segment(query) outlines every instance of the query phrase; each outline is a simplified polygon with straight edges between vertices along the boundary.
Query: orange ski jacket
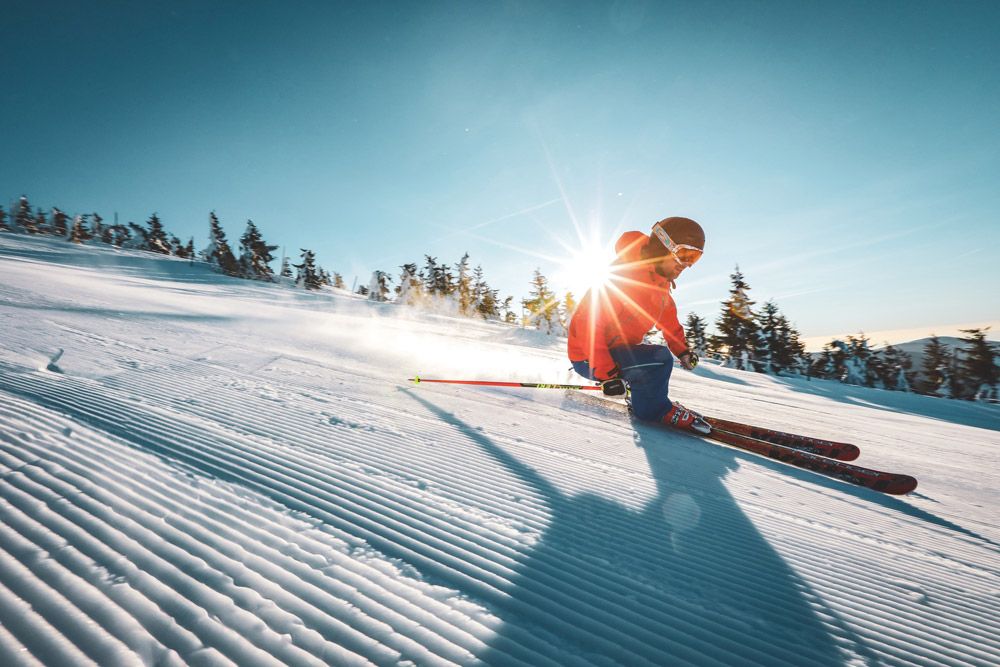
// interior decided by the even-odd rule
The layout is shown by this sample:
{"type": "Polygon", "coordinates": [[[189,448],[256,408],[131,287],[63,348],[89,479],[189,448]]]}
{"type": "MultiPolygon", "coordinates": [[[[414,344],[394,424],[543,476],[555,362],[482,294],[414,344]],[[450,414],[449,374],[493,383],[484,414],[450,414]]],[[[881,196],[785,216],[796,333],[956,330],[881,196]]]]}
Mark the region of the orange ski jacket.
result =
{"type": "Polygon", "coordinates": [[[568,356],[571,361],[587,361],[597,379],[607,379],[616,366],[609,351],[616,347],[641,344],[644,336],[654,328],[661,331],[670,351],[678,357],[687,350],[684,331],[677,318],[677,308],[671,294],[671,282],[655,272],[653,265],[642,261],[641,249],[650,239],[645,233],[625,232],[616,243],[617,256],[611,267],[612,277],[605,286],[589,290],[573,315],[569,328],[568,343],[568,356]]]}

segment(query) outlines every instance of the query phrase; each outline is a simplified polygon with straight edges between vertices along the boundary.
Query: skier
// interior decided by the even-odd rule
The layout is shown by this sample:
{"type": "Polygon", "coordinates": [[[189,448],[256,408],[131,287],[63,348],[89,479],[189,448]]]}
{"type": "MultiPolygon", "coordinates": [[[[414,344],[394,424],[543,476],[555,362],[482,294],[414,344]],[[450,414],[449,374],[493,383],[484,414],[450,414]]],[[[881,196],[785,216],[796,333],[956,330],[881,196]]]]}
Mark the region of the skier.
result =
{"type": "Polygon", "coordinates": [[[611,276],[606,284],[589,290],[572,317],[569,329],[568,355],[575,371],[586,378],[599,381],[605,394],[611,396],[625,395],[628,388],[631,411],[637,419],[667,424],[678,428],[707,433],[712,429],[699,415],[668,398],[668,386],[673,364],[671,352],[676,355],[682,367],[692,371],[699,357],[688,349],[671,292],[675,280],[702,257],[705,240],[704,232],[698,222],[682,217],[670,217],[655,223],[649,235],[634,231],[624,233],[616,243],[616,258],[611,267],[611,276]],[[643,336],[654,327],[662,332],[666,346],[642,344],[643,336]]]}

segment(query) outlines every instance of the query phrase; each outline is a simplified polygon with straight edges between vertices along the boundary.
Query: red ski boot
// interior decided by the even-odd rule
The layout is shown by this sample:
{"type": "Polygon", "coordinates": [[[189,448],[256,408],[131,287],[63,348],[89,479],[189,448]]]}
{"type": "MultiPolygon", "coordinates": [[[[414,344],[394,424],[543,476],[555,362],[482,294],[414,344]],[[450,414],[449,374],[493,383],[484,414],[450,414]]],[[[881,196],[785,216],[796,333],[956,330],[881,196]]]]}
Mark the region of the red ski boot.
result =
{"type": "Polygon", "coordinates": [[[693,431],[705,435],[709,434],[712,430],[710,425],[698,414],[686,408],[679,403],[674,402],[670,411],[662,418],[662,423],[680,429],[693,431]]]}

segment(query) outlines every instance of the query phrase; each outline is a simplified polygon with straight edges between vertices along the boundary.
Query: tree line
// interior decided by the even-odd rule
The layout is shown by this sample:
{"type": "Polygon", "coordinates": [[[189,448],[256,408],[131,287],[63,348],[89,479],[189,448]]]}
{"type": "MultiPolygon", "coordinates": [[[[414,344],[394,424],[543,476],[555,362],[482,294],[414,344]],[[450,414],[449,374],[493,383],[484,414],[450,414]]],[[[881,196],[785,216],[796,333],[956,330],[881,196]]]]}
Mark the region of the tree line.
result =
{"type": "MultiPolygon", "coordinates": [[[[777,375],[793,375],[834,380],[855,385],[965,399],[997,400],[1000,375],[995,362],[998,354],[983,328],[963,330],[962,346],[951,350],[935,336],[926,344],[920,369],[914,368],[913,359],[908,353],[888,344],[876,351],[864,334],[829,341],[818,354],[807,353],[799,332],[771,299],[755,309],[747,281],[737,265],[731,277],[731,287],[715,323],[715,333],[708,333],[708,322],[694,312],[686,318],[685,331],[689,347],[700,355],[717,358],[727,367],[777,375]]],[[[26,196],[21,197],[9,215],[0,205],[0,231],[55,235],[79,244],[96,240],[115,247],[130,248],[205,262],[221,273],[235,277],[273,282],[280,280],[311,291],[328,287],[347,289],[342,276],[318,266],[313,250],[301,249],[300,264],[283,257],[277,277],[271,267],[277,246],[268,244],[250,219],[236,249],[231,246],[215,212],[209,213],[209,244],[196,253],[193,237],[185,243],[167,231],[155,212],[143,226],[133,223],[108,225],[98,213],[69,216],[58,208],[33,210],[26,196]]],[[[422,309],[533,327],[552,335],[565,335],[577,301],[571,291],[558,298],[539,268],[534,271],[528,297],[521,300],[518,314],[511,296],[503,298],[487,282],[481,265],[472,266],[467,252],[452,266],[426,254],[421,262],[401,264],[397,282],[387,271],[375,270],[368,283],[357,286],[355,293],[375,302],[392,302],[422,309]]]]}
{"type": "Polygon", "coordinates": [[[995,345],[986,340],[988,329],[965,329],[961,346],[951,349],[933,335],[925,345],[919,370],[915,367],[910,354],[888,343],[880,349],[873,349],[869,338],[862,333],[828,341],[818,354],[807,353],[796,328],[780,311],[776,303],[771,299],[756,310],[748,293],[750,288],[738,266],[730,277],[732,286],[715,322],[717,333],[708,334],[706,321],[693,312],[686,319],[685,330],[689,347],[699,353],[722,360],[722,366],[777,375],[794,375],[834,380],[854,385],[970,400],[997,400],[1000,371],[996,364],[998,353],[995,345]]]}
{"type": "Polygon", "coordinates": [[[292,264],[287,257],[283,257],[277,278],[271,266],[277,246],[268,244],[252,220],[247,220],[245,229],[235,250],[230,244],[215,212],[209,213],[209,245],[201,251],[196,251],[193,236],[185,243],[175,235],[167,231],[157,213],[153,213],[143,226],[130,221],[126,224],[106,224],[104,218],[97,213],[75,215],[72,219],[56,206],[47,212],[39,207],[33,212],[27,196],[21,196],[9,215],[0,204],[0,231],[11,231],[34,235],[50,235],[80,244],[95,241],[115,247],[140,250],[192,260],[204,261],[220,272],[233,277],[274,282],[280,277],[306,289],[318,289],[325,285],[344,288],[343,278],[336,272],[331,274],[316,264],[315,253],[301,248],[301,264],[292,264]]]}

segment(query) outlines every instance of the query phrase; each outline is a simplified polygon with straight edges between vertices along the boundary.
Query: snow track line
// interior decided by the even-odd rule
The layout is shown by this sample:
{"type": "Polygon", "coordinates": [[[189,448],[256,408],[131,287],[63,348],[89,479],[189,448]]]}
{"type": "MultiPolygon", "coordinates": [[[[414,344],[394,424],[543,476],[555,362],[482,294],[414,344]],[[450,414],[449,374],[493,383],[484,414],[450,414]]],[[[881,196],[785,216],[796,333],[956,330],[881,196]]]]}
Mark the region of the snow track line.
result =
{"type": "MultiPolygon", "coordinates": [[[[214,547],[232,558],[237,558],[242,555],[249,560],[253,560],[256,567],[272,570],[266,573],[261,572],[262,584],[274,580],[278,585],[286,587],[290,591],[296,588],[296,583],[290,580],[296,565],[300,575],[311,576],[315,579],[325,579],[326,584],[340,589],[339,594],[343,594],[351,592],[346,587],[340,586],[338,581],[316,574],[313,565],[298,561],[287,570],[276,568],[274,564],[283,562],[287,565],[291,564],[292,559],[275,549],[269,549],[259,556],[252,553],[255,544],[253,540],[237,538],[218,544],[214,547]],[[283,577],[289,580],[283,582],[279,580],[283,577]],[[242,550],[245,554],[238,553],[242,550]]],[[[96,494],[94,498],[99,502],[109,502],[116,497],[129,498],[139,510],[151,513],[153,516],[162,515],[169,524],[187,535],[205,537],[198,534],[207,532],[199,523],[190,521],[179,515],[171,515],[164,505],[152,505],[150,501],[145,500],[134,491],[122,487],[121,482],[127,482],[127,478],[111,470],[111,466],[107,466],[100,488],[93,489],[96,494]],[[121,487],[113,493],[114,487],[121,487]]],[[[322,601],[335,607],[338,603],[337,599],[328,597],[326,593],[309,591],[304,591],[308,594],[303,597],[300,585],[296,594],[300,599],[318,603],[322,601]],[[325,596],[329,598],[324,601],[315,598],[325,596]]],[[[310,619],[308,614],[303,614],[300,609],[297,615],[301,618],[310,621],[311,627],[322,627],[330,621],[323,618],[315,619],[310,619]]],[[[219,535],[229,533],[235,536],[236,534],[229,530],[226,525],[220,522],[210,521],[209,526],[219,535]]],[[[410,645],[403,648],[402,652],[420,657],[425,651],[420,645],[410,645]]],[[[421,628],[417,627],[416,630],[420,638],[432,646],[436,644],[436,637],[421,632],[421,628]]],[[[63,461],[59,464],[62,468],[71,467],[93,470],[96,466],[87,466],[68,461],[63,461]]],[[[148,482],[144,486],[144,492],[156,495],[160,494],[163,490],[151,487],[158,486],[148,482]]],[[[461,655],[456,654],[451,650],[451,661],[463,658],[467,660],[471,658],[471,654],[463,649],[461,655]]],[[[404,616],[396,614],[397,625],[413,625],[413,621],[406,621],[404,616]]],[[[270,599],[279,602],[281,598],[280,591],[269,591],[270,599]]],[[[172,541],[179,546],[184,546],[173,537],[164,534],[161,530],[160,535],[172,541]]],[[[212,555],[208,553],[200,554],[207,562],[212,559],[212,555]]],[[[442,660],[448,656],[449,648],[441,651],[442,660]]],[[[432,616],[423,620],[433,624],[435,620],[432,616]]],[[[380,591],[381,596],[391,596],[389,591],[380,591]]],[[[352,598],[351,603],[364,602],[352,598]]],[[[364,579],[360,579],[359,583],[364,584],[368,583],[364,579]]],[[[175,500],[183,502],[183,498],[177,496],[175,500]]],[[[426,662],[425,654],[419,661],[426,662]]],[[[212,543],[211,538],[201,542],[212,543]]],[[[227,567],[222,569],[229,571],[235,568],[227,567]]],[[[345,595],[344,599],[351,599],[351,595],[345,595]]],[[[387,613],[395,613],[388,609],[383,609],[387,613]]],[[[137,521],[142,517],[133,516],[137,521]]],[[[99,445],[90,445],[89,449],[99,445]]],[[[203,513],[199,518],[205,519],[203,513]]],[[[102,463],[113,463],[111,460],[102,463]]],[[[397,632],[402,632],[397,626],[397,632]]],[[[80,493],[86,492],[81,488],[80,493]]],[[[468,618],[463,620],[469,623],[468,618]]],[[[249,568],[249,563],[244,562],[249,568]]],[[[364,608],[363,603],[359,608],[364,608]]],[[[370,632],[373,628],[367,628],[370,632]]]]}
{"type": "MultiPolygon", "coordinates": [[[[375,546],[391,555],[425,562],[431,554],[431,570],[445,580],[457,579],[462,585],[502,605],[507,593],[502,593],[516,574],[509,565],[493,562],[482,549],[472,545],[482,536],[472,535],[473,541],[450,534],[440,522],[430,518],[422,529],[409,523],[398,507],[388,511],[398,501],[384,497],[379,516],[359,500],[343,495],[344,488],[332,486],[330,482],[302,477],[301,466],[287,464],[284,473],[244,458],[239,472],[234,471],[232,454],[216,447],[211,464],[218,474],[274,495],[276,491],[304,511],[329,513],[330,520],[345,521],[375,546]],[[302,491],[309,491],[309,498],[340,498],[338,503],[323,502],[303,503],[302,491]],[[262,485],[256,476],[270,473],[273,484],[262,485]],[[436,561],[447,562],[450,570],[443,570],[436,561]],[[252,466],[255,477],[249,477],[245,470],[252,466]],[[305,486],[295,487],[295,480],[305,486]]],[[[585,639],[601,650],[618,656],[626,662],[659,663],[668,658],[692,650],[684,643],[671,647],[675,653],[661,655],[655,647],[663,644],[664,639],[659,633],[666,627],[650,626],[650,620],[622,608],[610,613],[607,602],[596,596],[592,600],[588,617],[577,612],[580,590],[557,592],[566,583],[551,577],[521,595],[532,598],[532,604],[541,609],[551,609],[544,617],[546,624],[561,625],[570,617],[576,627],[591,628],[585,639]],[[534,588],[555,585],[544,597],[535,593],[534,588]],[[630,620],[626,632],[622,619],[630,620]],[[633,653],[627,646],[639,649],[641,653],[633,653]]],[[[80,392],[65,393],[57,391],[52,406],[75,406],[74,412],[88,423],[93,423],[120,435],[131,431],[131,440],[151,449],[183,458],[192,457],[156,434],[178,429],[176,423],[144,423],[142,429],[122,424],[122,416],[102,414],[79,404],[80,392]]],[[[41,383],[35,382],[34,389],[25,385],[20,391],[48,403],[44,395],[37,392],[41,383]]],[[[207,454],[193,459],[200,468],[209,462],[207,454]]],[[[154,413],[146,411],[146,419],[152,418],[154,413]]]]}
{"type": "MultiPolygon", "coordinates": [[[[441,531],[417,532],[403,520],[382,515],[381,522],[375,521],[369,510],[344,496],[340,496],[341,506],[327,502],[303,505],[302,493],[289,483],[295,479],[284,473],[275,474],[272,484],[261,486],[261,482],[232,470],[230,454],[212,465],[223,479],[230,478],[274,496],[276,492],[292,506],[311,512],[321,511],[337,526],[346,520],[355,532],[383,551],[406,560],[427,563],[429,571],[446,580],[456,580],[466,588],[502,606],[505,594],[501,593],[507,584],[482,558],[460,548],[458,553],[465,553],[464,559],[453,551],[459,545],[442,540],[441,531]],[[448,571],[437,565],[438,560],[448,564],[448,571]]],[[[660,653],[652,647],[663,643],[659,635],[650,635],[642,645],[638,640],[646,631],[638,629],[647,624],[645,619],[635,618],[640,622],[625,633],[615,628],[620,626],[620,620],[596,604],[591,610],[592,616],[581,616],[573,607],[578,601],[553,607],[549,599],[530,593],[534,603],[543,613],[538,619],[554,628],[573,620],[563,631],[573,634],[573,627],[591,627],[590,633],[584,637],[597,648],[633,664],[646,663],[647,658],[624,647],[632,646],[651,656],[660,653]]],[[[177,425],[162,423],[157,425],[146,424],[147,430],[132,433],[134,441],[152,449],[184,458],[191,456],[164,442],[157,434],[177,425]]],[[[89,423],[94,423],[121,435],[123,429],[127,429],[127,421],[88,411],[77,404],[75,412],[89,423]]],[[[53,406],[72,406],[80,393],[59,395],[53,406]]],[[[33,387],[23,386],[19,392],[47,402],[44,395],[37,394],[38,382],[33,387]]],[[[647,659],[654,665],[668,658],[670,653],[647,659]]],[[[671,648],[681,654],[691,650],[684,644],[671,648]]],[[[311,496],[315,498],[318,490],[310,483],[311,496]]]]}
{"type": "MultiPolygon", "coordinates": [[[[389,521],[385,511],[388,507],[399,502],[394,499],[379,499],[383,504],[379,523],[370,523],[373,517],[364,505],[358,505],[356,501],[341,496],[338,508],[340,516],[354,522],[356,531],[358,524],[365,531],[375,530],[369,541],[376,540],[384,542],[386,538],[396,531],[398,536],[409,536],[408,541],[417,540],[416,549],[426,552],[428,548],[434,549],[435,558],[451,563],[452,567],[457,569],[463,578],[472,575],[472,581],[463,582],[467,586],[489,593],[493,586],[497,586],[497,590],[503,590],[515,573],[508,564],[498,567],[497,563],[490,564],[492,560],[481,560],[487,553],[478,548],[469,551],[471,544],[464,538],[459,542],[455,542],[455,536],[441,530],[442,526],[431,528],[437,521],[425,525],[423,529],[415,533],[405,519],[405,513],[389,521]],[[505,572],[505,579],[494,579],[501,572],[505,572]],[[346,505],[352,514],[344,515],[346,505]],[[392,527],[388,535],[386,531],[387,524],[392,527]]],[[[587,626],[598,621],[604,624],[603,629],[605,635],[615,636],[614,628],[620,625],[620,614],[625,614],[624,618],[631,619],[627,637],[623,635],[617,639],[618,644],[609,646],[605,645],[606,640],[600,637],[595,638],[598,645],[604,645],[603,651],[610,650],[617,654],[621,654],[626,662],[646,659],[640,657],[641,654],[621,653],[622,644],[639,647],[638,641],[646,632],[661,633],[664,627],[670,627],[670,622],[665,618],[658,624],[651,624],[649,618],[640,618],[623,608],[616,611],[614,617],[607,614],[608,602],[602,600],[600,594],[595,593],[591,603],[591,616],[581,617],[574,611],[574,607],[580,604],[579,596],[582,591],[572,591],[572,598],[564,596],[571,594],[567,589],[564,594],[557,594],[555,589],[551,589],[545,598],[538,598],[533,602],[542,609],[553,608],[546,614],[545,621],[550,624],[559,624],[564,616],[577,617],[574,622],[587,626]],[[554,609],[550,600],[563,599],[554,609]],[[648,626],[648,630],[641,629],[648,626]]],[[[149,438],[154,438],[162,443],[162,438],[153,434],[177,429],[179,424],[175,422],[169,423],[164,422],[156,424],[148,423],[143,425],[143,430],[132,433],[133,438],[138,437],[140,443],[144,439],[157,450],[184,456],[174,444],[156,445],[149,438]],[[166,450],[161,449],[166,445],[166,450]]],[[[113,415],[99,414],[77,404],[73,411],[84,417],[87,422],[102,424],[113,432],[121,432],[123,428],[127,428],[127,419],[113,415]]],[[[68,393],[57,392],[52,405],[72,406],[79,401],[81,393],[77,391],[68,393]]],[[[324,496],[332,490],[327,482],[312,480],[307,483],[311,496],[316,497],[317,492],[324,496]]],[[[545,576],[536,570],[534,577],[542,579],[531,588],[554,585],[559,589],[564,585],[560,579],[556,579],[551,575],[545,576]]],[[[679,645],[670,648],[674,657],[689,650],[687,645],[693,638],[689,636],[684,637],[685,643],[681,641],[682,636],[675,638],[679,645]]],[[[644,641],[647,653],[654,646],[663,644],[665,638],[660,634],[650,634],[644,641]]],[[[400,537],[395,537],[393,542],[386,543],[392,551],[398,551],[400,537]]],[[[718,652],[719,648],[711,645],[711,641],[705,637],[706,647],[700,650],[718,652]]],[[[217,463],[217,472],[228,476],[234,473],[226,473],[226,463],[217,463]]],[[[244,460],[242,469],[237,478],[242,475],[245,481],[248,461],[244,460]]],[[[749,647],[733,645],[732,651],[738,650],[745,655],[749,647]]],[[[300,498],[295,488],[287,487],[292,498],[300,498]]],[[[307,504],[304,509],[315,512],[316,503],[307,504]]],[[[650,658],[653,663],[667,658],[667,653],[657,658],[650,658]]],[[[438,573],[445,578],[454,577],[455,573],[438,573]]],[[[278,474],[272,469],[265,469],[262,474],[278,474]]],[[[594,626],[592,632],[598,633],[602,630],[602,626],[594,626]]],[[[154,413],[146,411],[146,419],[154,418],[154,413]]],[[[776,647],[772,646],[769,650],[773,660],[776,647]]],[[[482,541],[482,536],[472,535],[475,541],[482,541]]],[[[286,470],[296,467],[286,463],[286,470]]],[[[36,382],[35,389],[31,394],[37,394],[38,387],[36,382]]],[[[700,659],[704,660],[706,656],[704,652],[700,654],[700,659]]],[[[66,378],[61,378],[61,382],[72,382],[66,378]]],[[[788,661],[794,661],[794,656],[789,656],[788,661]]],[[[226,460],[229,460],[230,454],[225,454],[226,460]]],[[[251,481],[252,486],[260,483],[251,481]]],[[[691,628],[691,632],[696,632],[696,628],[691,628]]],[[[279,462],[272,459],[271,464],[279,462]]],[[[286,477],[284,473],[277,477],[286,477]]],[[[250,452],[243,451],[244,456],[250,452]]],[[[36,398],[44,398],[41,394],[36,398]]],[[[300,483],[306,480],[300,479],[300,483]]],[[[267,493],[267,487],[263,488],[267,493]]],[[[171,416],[176,419],[177,415],[171,416]]],[[[203,467],[204,463],[199,464],[203,467]]]]}
{"type": "MultiPolygon", "coordinates": [[[[630,589],[630,584],[632,589],[634,589],[634,580],[623,579],[621,583],[619,590],[622,594],[628,594],[630,589]]],[[[551,570],[555,570],[556,566],[553,562],[550,568],[551,570]]],[[[571,562],[575,559],[570,558],[568,562],[571,562]]],[[[737,650],[737,647],[733,646],[733,650],[737,650]]],[[[636,591],[632,590],[632,594],[634,595],[636,591]]],[[[563,567],[568,563],[562,563],[563,567]]]]}

